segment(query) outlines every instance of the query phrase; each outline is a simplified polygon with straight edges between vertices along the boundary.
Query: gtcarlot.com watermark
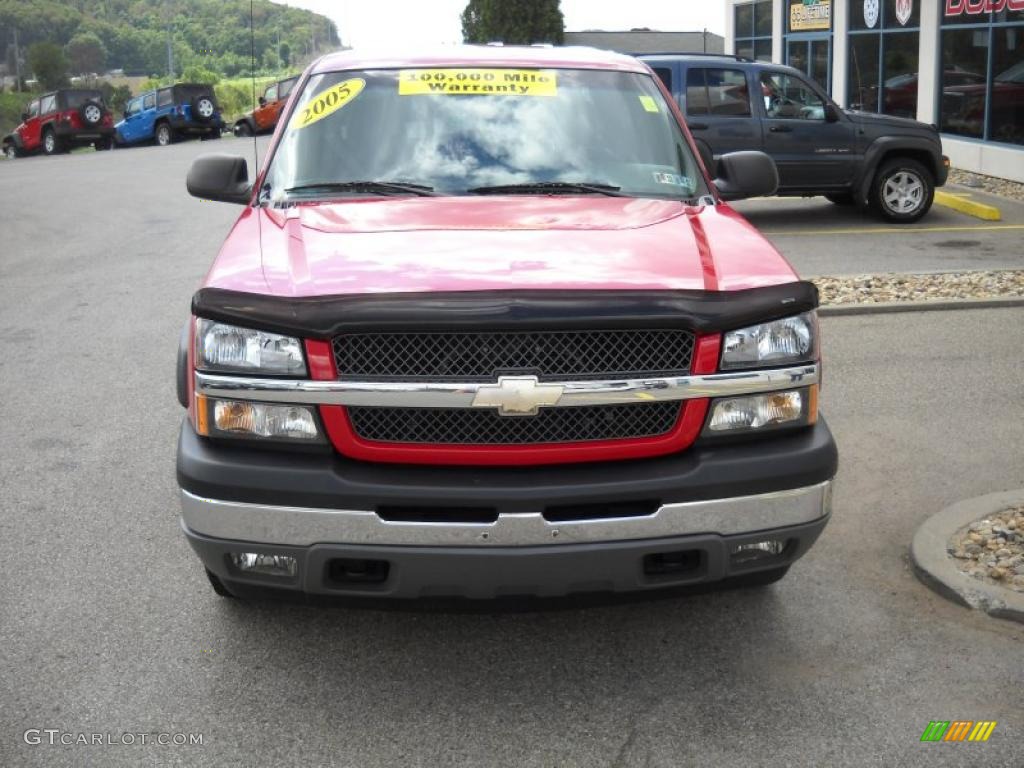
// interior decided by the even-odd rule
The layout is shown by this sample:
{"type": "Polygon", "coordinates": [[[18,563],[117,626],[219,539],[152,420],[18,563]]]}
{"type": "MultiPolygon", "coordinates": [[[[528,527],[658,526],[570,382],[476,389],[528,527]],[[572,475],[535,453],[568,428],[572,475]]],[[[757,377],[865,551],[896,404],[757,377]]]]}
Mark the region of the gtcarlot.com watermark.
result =
{"type": "Polygon", "coordinates": [[[25,744],[33,746],[40,745],[65,746],[145,746],[149,745],[168,746],[201,746],[204,742],[204,733],[170,732],[77,732],[48,728],[31,728],[24,731],[22,737],[25,744]]]}

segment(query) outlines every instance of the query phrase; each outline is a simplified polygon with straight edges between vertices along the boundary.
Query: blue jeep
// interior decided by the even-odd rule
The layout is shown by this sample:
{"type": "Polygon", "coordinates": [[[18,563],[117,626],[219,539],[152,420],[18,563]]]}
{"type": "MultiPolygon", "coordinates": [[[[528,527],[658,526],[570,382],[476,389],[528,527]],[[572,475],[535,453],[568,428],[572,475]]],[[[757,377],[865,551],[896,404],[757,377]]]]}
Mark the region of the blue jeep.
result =
{"type": "Polygon", "coordinates": [[[211,86],[202,84],[182,83],[145,93],[127,102],[124,119],[115,125],[117,144],[128,145],[152,141],[162,146],[168,145],[180,138],[197,135],[204,138],[220,138],[224,123],[211,86]]]}

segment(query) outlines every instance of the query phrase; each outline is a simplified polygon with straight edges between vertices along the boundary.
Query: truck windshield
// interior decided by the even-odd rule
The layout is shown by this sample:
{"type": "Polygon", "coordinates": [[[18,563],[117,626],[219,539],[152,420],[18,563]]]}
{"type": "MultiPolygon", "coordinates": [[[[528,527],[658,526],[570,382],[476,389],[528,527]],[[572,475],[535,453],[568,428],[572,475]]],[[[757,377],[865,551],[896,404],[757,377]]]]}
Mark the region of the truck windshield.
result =
{"type": "Polygon", "coordinates": [[[687,200],[708,193],[688,143],[651,77],[642,74],[593,70],[446,67],[413,69],[333,72],[313,76],[298,97],[268,171],[261,199],[275,201],[372,193],[412,194],[411,185],[438,194],[610,194],[687,200]]]}

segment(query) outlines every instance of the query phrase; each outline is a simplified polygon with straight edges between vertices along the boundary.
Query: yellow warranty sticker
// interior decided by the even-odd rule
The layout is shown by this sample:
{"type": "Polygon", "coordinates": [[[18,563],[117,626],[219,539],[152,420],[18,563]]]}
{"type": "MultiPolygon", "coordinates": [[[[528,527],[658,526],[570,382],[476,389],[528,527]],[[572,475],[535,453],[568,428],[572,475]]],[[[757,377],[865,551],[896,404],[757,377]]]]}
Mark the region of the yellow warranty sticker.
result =
{"type": "Polygon", "coordinates": [[[464,95],[554,96],[557,92],[557,74],[549,70],[493,69],[475,68],[452,68],[448,69],[423,69],[401,70],[399,78],[399,95],[447,94],[452,95],[464,95]]]}
{"type": "Polygon", "coordinates": [[[642,105],[647,112],[655,113],[659,113],[659,108],[655,99],[649,95],[641,94],[638,97],[642,105]]]}
{"type": "Polygon", "coordinates": [[[304,128],[336,112],[357,97],[365,87],[365,80],[358,78],[354,78],[342,82],[327,89],[316,95],[304,106],[298,108],[289,125],[290,129],[299,129],[304,128]]]}

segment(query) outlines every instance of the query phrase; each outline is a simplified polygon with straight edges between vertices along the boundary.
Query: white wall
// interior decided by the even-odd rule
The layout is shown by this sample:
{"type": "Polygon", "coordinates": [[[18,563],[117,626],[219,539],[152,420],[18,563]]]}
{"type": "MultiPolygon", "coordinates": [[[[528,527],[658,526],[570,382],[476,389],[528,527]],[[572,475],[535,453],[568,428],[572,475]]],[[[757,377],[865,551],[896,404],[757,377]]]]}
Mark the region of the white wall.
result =
{"type": "Polygon", "coordinates": [[[949,135],[942,135],[943,153],[950,157],[952,167],[1018,182],[1024,183],[1024,148],[1013,148],[1009,146],[954,138],[949,135]]]}

